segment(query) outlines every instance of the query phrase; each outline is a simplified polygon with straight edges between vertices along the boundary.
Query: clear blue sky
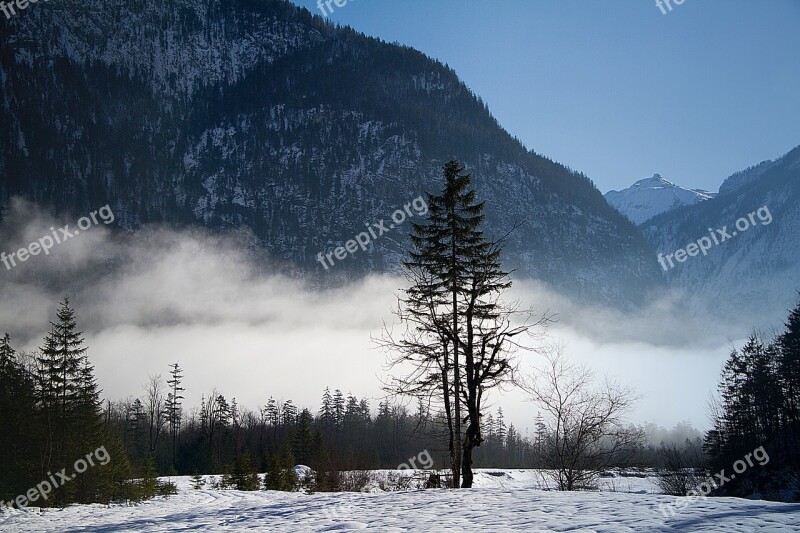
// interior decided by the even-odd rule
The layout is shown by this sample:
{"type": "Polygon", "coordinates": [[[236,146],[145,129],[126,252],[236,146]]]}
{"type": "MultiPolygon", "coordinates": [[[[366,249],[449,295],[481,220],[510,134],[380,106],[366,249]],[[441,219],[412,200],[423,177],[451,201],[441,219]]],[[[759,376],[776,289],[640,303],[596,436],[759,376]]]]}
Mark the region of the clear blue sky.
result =
{"type": "MultiPolygon", "coordinates": [[[[800,143],[800,0],[686,0],[664,16],[653,0],[349,0],[344,7],[335,7],[330,19],[387,41],[407,44],[450,65],[473,91],[482,97],[502,125],[532,149],[589,175],[601,191],[626,187],[636,180],[658,172],[681,185],[715,190],[730,173],[781,155],[800,143]]],[[[293,0],[318,15],[316,0],[293,0]]]]}

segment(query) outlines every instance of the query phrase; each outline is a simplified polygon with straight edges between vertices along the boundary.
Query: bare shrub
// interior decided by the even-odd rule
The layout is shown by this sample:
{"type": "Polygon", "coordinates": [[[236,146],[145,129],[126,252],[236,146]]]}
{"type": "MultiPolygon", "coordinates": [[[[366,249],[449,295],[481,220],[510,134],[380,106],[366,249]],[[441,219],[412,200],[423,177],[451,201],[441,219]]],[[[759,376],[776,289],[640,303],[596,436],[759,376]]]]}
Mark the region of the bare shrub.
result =
{"type": "Polygon", "coordinates": [[[622,417],[630,409],[637,398],[631,389],[619,387],[608,379],[598,382],[593,371],[585,366],[574,365],[564,358],[561,346],[554,346],[549,350],[542,351],[547,362],[527,387],[532,399],[542,407],[546,415],[545,424],[546,428],[543,447],[546,463],[553,465],[554,469],[545,471],[556,483],[559,490],[579,490],[596,489],[596,479],[602,471],[612,466],[621,466],[630,463],[644,438],[641,430],[624,424],[622,417]]]}
{"type": "Polygon", "coordinates": [[[355,470],[353,471],[341,472],[339,478],[339,490],[345,492],[362,492],[372,481],[372,475],[370,471],[366,470],[355,470]]]}
{"type": "Polygon", "coordinates": [[[698,448],[689,443],[681,451],[674,443],[667,446],[662,445],[660,452],[663,468],[659,471],[658,486],[665,495],[684,496],[690,491],[694,489],[706,479],[705,471],[697,467],[703,460],[702,453],[698,448]]]}

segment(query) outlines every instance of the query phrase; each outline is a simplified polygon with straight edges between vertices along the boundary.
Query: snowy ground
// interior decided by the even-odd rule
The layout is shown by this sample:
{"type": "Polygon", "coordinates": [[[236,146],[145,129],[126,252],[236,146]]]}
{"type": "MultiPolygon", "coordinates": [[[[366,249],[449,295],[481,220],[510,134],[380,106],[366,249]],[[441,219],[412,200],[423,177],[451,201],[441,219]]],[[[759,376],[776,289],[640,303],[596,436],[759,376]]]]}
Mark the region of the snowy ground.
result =
{"type": "Polygon", "coordinates": [[[298,532],[367,530],[385,532],[418,531],[477,531],[496,532],[513,531],[647,532],[678,531],[687,532],[704,531],[735,532],[800,531],[800,505],[726,498],[711,498],[697,502],[666,521],[656,508],[659,503],[673,502],[674,498],[656,494],[652,479],[636,477],[605,478],[605,486],[616,491],[566,493],[541,490],[543,480],[540,472],[513,470],[483,470],[476,477],[476,488],[469,490],[417,490],[400,492],[344,493],[315,493],[249,492],[191,489],[189,478],[176,478],[179,494],[133,506],[74,506],[63,510],[29,509],[0,515],[0,531],[29,532],[89,532],[253,531],[298,532]]]}

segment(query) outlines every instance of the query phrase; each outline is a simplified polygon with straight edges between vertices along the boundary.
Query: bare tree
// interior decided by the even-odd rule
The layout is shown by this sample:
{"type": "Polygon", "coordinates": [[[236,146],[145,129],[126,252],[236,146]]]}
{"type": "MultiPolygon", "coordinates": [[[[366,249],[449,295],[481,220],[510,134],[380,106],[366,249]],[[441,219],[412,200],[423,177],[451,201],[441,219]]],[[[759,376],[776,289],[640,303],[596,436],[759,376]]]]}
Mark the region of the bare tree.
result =
{"type": "Polygon", "coordinates": [[[473,486],[472,457],[474,449],[482,444],[481,421],[485,396],[492,389],[518,385],[515,355],[518,350],[531,350],[530,346],[518,341],[523,335],[530,339],[537,339],[540,333],[552,320],[547,312],[537,317],[532,310],[519,310],[519,304],[503,301],[503,291],[512,285],[508,274],[499,268],[500,243],[489,243],[485,254],[464,267],[466,282],[458,302],[461,325],[457,333],[453,332],[450,309],[437,292],[427,288],[435,284],[436,275],[422,269],[408,268],[406,272],[412,288],[406,291],[408,298],[399,297],[394,313],[404,327],[401,335],[396,335],[391,328],[384,326],[383,336],[375,341],[390,354],[389,368],[404,370],[383,387],[393,395],[410,396],[442,408],[447,422],[453,484],[466,488],[473,486]],[[462,370],[456,375],[456,362],[452,354],[454,345],[460,346],[462,370]],[[460,433],[458,421],[464,423],[465,431],[460,433]],[[458,420],[459,412],[466,413],[462,420],[458,420]]]}
{"type": "Polygon", "coordinates": [[[213,455],[215,466],[220,462],[221,454],[221,445],[219,436],[223,429],[227,427],[231,420],[231,408],[224,396],[214,387],[207,399],[204,395],[201,401],[200,422],[203,430],[208,438],[208,443],[213,455]]]}
{"type": "Polygon", "coordinates": [[[689,439],[681,450],[674,442],[667,445],[662,444],[659,454],[662,462],[662,467],[659,472],[658,485],[664,494],[679,496],[686,496],[690,490],[694,489],[707,478],[707,474],[702,466],[705,462],[700,443],[692,443],[689,439]]]}
{"type": "MultiPolygon", "coordinates": [[[[457,488],[461,467],[459,433],[455,419],[455,396],[453,384],[454,374],[448,311],[441,298],[432,291],[422,295],[419,288],[413,293],[407,298],[398,297],[397,307],[393,312],[399,321],[402,331],[399,335],[390,327],[385,324],[382,336],[372,340],[388,353],[387,369],[401,369],[401,375],[392,376],[389,382],[383,383],[383,387],[389,394],[416,398],[430,409],[432,405],[440,407],[445,415],[448,431],[448,444],[454,488],[457,488]]],[[[435,277],[421,269],[408,269],[407,274],[409,282],[417,286],[432,284],[435,277]]]]}
{"type": "Polygon", "coordinates": [[[488,242],[483,254],[466,266],[468,274],[468,288],[465,292],[462,312],[464,327],[457,337],[462,336],[461,344],[465,366],[463,376],[462,399],[467,411],[467,424],[462,445],[462,487],[469,488],[473,484],[472,459],[473,450],[483,442],[481,427],[484,394],[491,390],[507,386],[518,386],[515,355],[519,349],[532,351],[530,344],[521,344],[518,339],[524,335],[530,340],[538,340],[552,318],[546,312],[537,318],[532,309],[520,311],[518,302],[507,303],[503,298],[504,291],[511,286],[510,275],[501,268],[500,259],[503,239],[497,242],[488,242]]]}
{"type": "Polygon", "coordinates": [[[165,388],[160,375],[154,376],[150,375],[148,384],[145,386],[146,398],[146,412],[148,424],[148,436],[149,450],[151,453],[155,452],[159,437],[167,421],[168,414],[165,405],[165,388]]]}
{"type": "Polygon", "coordinates": [[[584,365],[576,365],[566,360],[561,346],[554,346],[545,353],[546,363],[537,373],[537,379],[531,379],[527,387],[532,400],[541,406],[544,411],[547,434],[545,441],[545,455],[549,463],[555,467],[551,474],[560,490],[576,490],[590,488],[600,472],[611,466],[623,464],[633,458],[643,439],[643,431],[624,424],[622,418],[638,398],[630,388],[621,387],[607,379],[599,381],[594,372],[584,365]]]}
{"type": "Polygon", "coordinates": [[[167,417],[170,428],[170,432],[172,444],[172,468],[176,469],[176,454],[177,440],[180,430],[182,415],[181,400],[185,398],[181,394],[185,389],[181,386],[183,377],[183,371],[177,362],[170,365],[170,377],[167,381],[170,391],[168,395],[166,408],[168,413],[167,417]]]}

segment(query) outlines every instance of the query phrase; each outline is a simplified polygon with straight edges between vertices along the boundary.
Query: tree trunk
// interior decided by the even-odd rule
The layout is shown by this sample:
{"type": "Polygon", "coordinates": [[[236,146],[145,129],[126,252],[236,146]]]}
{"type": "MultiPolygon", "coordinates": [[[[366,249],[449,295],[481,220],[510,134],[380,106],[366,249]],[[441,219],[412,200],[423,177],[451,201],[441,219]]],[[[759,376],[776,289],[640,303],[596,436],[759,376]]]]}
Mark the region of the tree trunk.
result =
{"type": "MultiPolygon", "coordinates": [[[[451,471],[453,475],[453,482],[450,488],[459,488],[454,484],[456,479],[459,466],[456,460],[456,450],[459,445],[455,439],[454,426],[453,421],[452,406],[450,402],[449,392],[444,394],[444,407],[448,426],[449,436],[448,446],[451,463],[451,471]]],[[[443,390],[449,391],[448,364],[447,354],[445,352],[445,363],[442,372],[442,376],[443,390]]]]}
{"type": "Polygon", "coordinates": [[[472,457],[474,448],[476,447],[477,438],[476,424],[471,421],[466,431],[463,446],[462,471],[462,488],[471,488],[473,484],[473,474],[472,467],[473,461],[472,457]]]}
{"type": "MultiPolygon", "coordinates": [[[[456,264],[458,259],[456,245],[456,231],[453,227],[451,239],[451,254],[453,282],[452,290],[453,342],[454,347],[453,352],[454,381],[453,385],[454,391],[454,423],[455,443],[453,473],[453,487],[457,489],[460,485],[460,472],[462,460],[461,453],[461,421],[460,404],[461,384],[459,354],[458,321],[458,291],[456,271],[456,264]]],[[[454,205],[451,209],[451,216],[454,217],[454,205]]]]}

